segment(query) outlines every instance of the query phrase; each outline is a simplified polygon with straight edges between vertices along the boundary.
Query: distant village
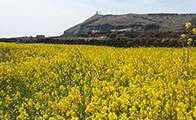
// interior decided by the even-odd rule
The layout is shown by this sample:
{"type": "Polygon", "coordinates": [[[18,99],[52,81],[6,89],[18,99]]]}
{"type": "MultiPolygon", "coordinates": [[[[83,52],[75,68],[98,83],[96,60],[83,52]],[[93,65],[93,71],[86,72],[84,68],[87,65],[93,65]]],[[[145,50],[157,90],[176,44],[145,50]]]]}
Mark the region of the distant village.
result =
{"type": "MultiPolygon", "coordinates": [[[[110,32],[126,32],[134,30],[130,27],[126,28],[120,29],[111,29],[110,32]]],[[[98,33],[102,31],[99,30],[92,30],[91,33],[98,33]]]]}

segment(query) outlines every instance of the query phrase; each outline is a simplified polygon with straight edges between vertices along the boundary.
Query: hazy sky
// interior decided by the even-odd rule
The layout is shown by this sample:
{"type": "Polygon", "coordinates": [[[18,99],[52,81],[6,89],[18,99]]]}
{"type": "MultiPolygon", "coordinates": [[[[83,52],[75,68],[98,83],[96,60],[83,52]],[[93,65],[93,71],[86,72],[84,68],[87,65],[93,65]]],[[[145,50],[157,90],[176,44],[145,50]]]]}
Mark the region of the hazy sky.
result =
{"type": "Polygon", "coordinates": [[[196,13],[196,0],[0,0],[0,37],[6,37],[29,36],[34,36],[38,34],[43,34],[47,36],[53,36],[62,35],[63,31],[72,26],[84,21],[86,19],[95,14],[96,11],[101,11],[102,14],[114,14],[137,13],[180,13],[196,13]]]}

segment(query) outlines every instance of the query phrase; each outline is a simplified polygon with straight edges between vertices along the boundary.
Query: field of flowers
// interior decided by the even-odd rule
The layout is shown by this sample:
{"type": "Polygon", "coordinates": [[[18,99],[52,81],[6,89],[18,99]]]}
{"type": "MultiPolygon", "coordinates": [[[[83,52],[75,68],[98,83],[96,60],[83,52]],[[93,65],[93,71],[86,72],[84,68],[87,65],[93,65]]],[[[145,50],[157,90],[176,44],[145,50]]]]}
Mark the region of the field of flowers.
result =
{"type": "Polygon", "coordinates": [[[82,120],[91,120],[95,119],[118,120],[157,119],[164,120],[173,119],[186,120],[196,119],[196,48],[188,48],[190,57],[186,56],[187,48],[117,48],[100,46],[60,45],[36,44],[26,44],[4,43],[0,43],[0,120],[12,119],[25,120],[25,119],[50,120],[61,120],[65,119],[82,120]]]}

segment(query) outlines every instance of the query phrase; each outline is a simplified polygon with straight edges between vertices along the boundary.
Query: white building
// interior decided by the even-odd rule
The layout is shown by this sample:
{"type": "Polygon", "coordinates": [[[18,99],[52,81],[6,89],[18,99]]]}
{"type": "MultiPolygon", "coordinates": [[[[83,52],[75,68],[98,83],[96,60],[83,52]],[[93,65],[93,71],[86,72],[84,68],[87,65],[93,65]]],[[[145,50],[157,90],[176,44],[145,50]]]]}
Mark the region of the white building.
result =
{"type": "Polygon", "coordinates": [[[130,28],[128,28],[117,30],[121,32],[132,31],[132,28],[128,27],[130,28]]]}
{"type": "Polygon", "coordinates": [[[123,32],[132,31],[133,30],[130,26],[129,28],[119,29],[112,29],[111,32],[123,32]]]}
{"type": "Polygon", "coordinates": [[[91,33],[99,33],[101,31],[99,30],[92,30],[91,33]]]}

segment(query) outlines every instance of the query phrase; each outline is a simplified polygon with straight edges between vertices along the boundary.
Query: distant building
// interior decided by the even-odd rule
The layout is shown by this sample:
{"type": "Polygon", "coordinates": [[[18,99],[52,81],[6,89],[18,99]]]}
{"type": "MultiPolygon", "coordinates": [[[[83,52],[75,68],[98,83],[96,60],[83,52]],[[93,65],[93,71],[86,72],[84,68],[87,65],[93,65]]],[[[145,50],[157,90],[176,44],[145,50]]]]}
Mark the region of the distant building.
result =
{"type": "Polygon", "coordinates": [[[129,28],[119,29],[112,29],[111,32],[123,32],[132,31],[133,30],[130,26],[129,28]]]}
{"type": "Polygon", "coordinates": [[[99,30],[92,30],[91,33],[98,33],[102,31],[99,30]]]}
{"type": "Polygon", "coordinates": [[[101,12],[100,11],[96,11],[96,14],[94,15],[101,15],[101,12]]]}
{"type": "Polygon", "coordinates": [[[36,38],[40,39],[45,38],[45,35],[36,35],[36,38]]]}
{"type": "Polygon", "coordinates": [[[116,29],[112,29],[111,32],[118,32],[118,30],[116,29]]]}
{"type": "Polygon", "coordinates": [[[132,31],[132,28],[127,28],[123,29],[117,30],[121,32],[132,31]]]}
{"type": "Polygon", "coordinates": [[[99,12],[97,10],[95,15],[99,15],[99,12]]]}

